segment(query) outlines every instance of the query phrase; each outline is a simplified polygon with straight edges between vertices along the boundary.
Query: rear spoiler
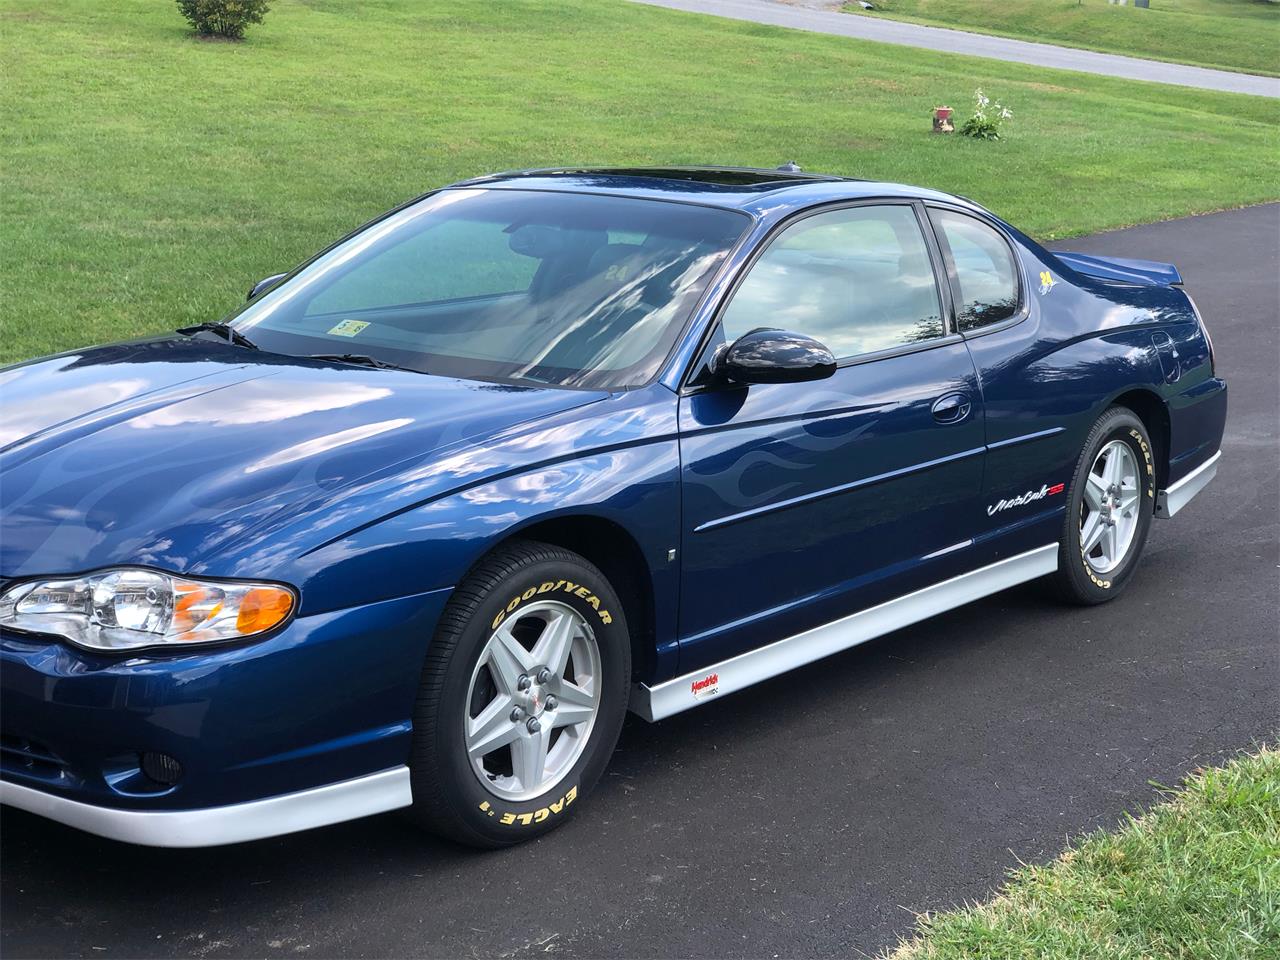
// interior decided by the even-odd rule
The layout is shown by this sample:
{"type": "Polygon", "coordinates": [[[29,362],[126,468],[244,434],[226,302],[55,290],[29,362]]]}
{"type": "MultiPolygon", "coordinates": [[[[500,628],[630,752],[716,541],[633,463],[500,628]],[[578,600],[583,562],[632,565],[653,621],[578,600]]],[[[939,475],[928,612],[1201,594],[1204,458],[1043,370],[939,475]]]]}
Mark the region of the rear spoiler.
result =
{"type": "Polygon", "coordinates": [[[1173,264],[1153,261],[1108,257],[1066,252],[1055,252],[1055,256],[1064,264],[1076,272],[1104,280],[1147,286],[1166,286],[1183,284],[1183,280],[1178,270],[1173,264]]]}

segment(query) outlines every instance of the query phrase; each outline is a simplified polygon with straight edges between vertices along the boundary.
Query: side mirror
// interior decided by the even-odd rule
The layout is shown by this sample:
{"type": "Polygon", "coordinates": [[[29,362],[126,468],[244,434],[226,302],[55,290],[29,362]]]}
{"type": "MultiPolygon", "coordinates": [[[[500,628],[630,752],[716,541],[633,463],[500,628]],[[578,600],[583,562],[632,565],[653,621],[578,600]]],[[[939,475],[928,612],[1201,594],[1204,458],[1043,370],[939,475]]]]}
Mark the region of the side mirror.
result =
{"type": "Polygon", "coordinates": [[[712,373],[719,379],[748,384],[788,383],[813,381],[831,377],[836,371],[836,361],[830,350],[817,340],[802,334],[777,329],[757,328],[717,351],[712,362],[712,373]]]}
{"type": "Polygon", "coordinates": [[[247,300],[251,300],[255,297],[273,286],[288,274],[281,273],[262,279],[252,287],[247,296],[247,300]]]}

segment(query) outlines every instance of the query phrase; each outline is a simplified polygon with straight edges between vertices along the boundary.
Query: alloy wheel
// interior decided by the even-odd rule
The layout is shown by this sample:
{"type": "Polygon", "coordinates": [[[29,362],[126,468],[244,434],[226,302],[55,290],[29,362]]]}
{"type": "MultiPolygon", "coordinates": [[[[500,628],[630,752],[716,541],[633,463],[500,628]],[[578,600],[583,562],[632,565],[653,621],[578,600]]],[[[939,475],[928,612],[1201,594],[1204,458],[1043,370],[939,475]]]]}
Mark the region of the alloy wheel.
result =
{"type": "Polygon", "coordinates": [[[488,791],[506,800],[526,801],[553,788],[573,767],[586,747],[599,710],[601,689],[600,655],[597,641],[586,619],[569,605],[548,599],[527,605],[504,619],[489,637],[472,674],[464,724],[466,750],[476,776],[488,791]]]}
{"type": "Polygon", "coordinates": [[[1118,568],[1127,555],[1138,530],[1141,501],[1138,461],[1131,447],[1122,440],[1114,440],[1101,447],[1085,479],[1080,519],[1080,543],[1082,556],[1095,574],[1104,575],[1118,568]]]}

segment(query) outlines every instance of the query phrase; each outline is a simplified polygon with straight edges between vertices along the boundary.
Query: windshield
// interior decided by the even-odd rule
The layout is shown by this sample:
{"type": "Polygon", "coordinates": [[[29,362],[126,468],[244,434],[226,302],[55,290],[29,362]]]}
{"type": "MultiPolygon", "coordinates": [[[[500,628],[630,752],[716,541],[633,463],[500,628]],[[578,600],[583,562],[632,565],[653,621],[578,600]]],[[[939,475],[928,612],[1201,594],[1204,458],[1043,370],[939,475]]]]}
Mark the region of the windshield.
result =
{"type": "Polygon", "coordinates": [[[529,191],[456,189],[442,191],[375,224],[316,259],[291,280],[247,305],[230,322],[263,349],[294,355],[357,355],[420,371],[456,377],[603,389],[634,387],[653,379],[712,275],[747,224],[745,214],[701,206],[612,196],[529,191]]]}

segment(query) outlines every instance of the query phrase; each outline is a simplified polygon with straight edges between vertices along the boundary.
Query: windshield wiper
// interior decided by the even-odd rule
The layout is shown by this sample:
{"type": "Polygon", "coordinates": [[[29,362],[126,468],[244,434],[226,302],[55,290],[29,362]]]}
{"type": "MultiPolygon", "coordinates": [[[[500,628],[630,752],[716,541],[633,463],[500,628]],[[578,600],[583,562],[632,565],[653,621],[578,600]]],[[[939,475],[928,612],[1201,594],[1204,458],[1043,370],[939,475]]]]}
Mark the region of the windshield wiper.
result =
{"type": "Polygon", "coordinates": [[[209,332],[219,336],[233,344],[252,349],[258,349],[257,345],[245,335],[223,322],[204,322],[196,325],[180,328],[176,332],[186,335],[192,335],[202,332],[209,332]]]}
{"type": "Polygon", "coordinates": [[[324,360],[365,366],[382,369],[392,369],[418,373],[423,371],[387,362],[368,355],[348,354],[318,354],[308,355],[310,359],[324,360]]]}

